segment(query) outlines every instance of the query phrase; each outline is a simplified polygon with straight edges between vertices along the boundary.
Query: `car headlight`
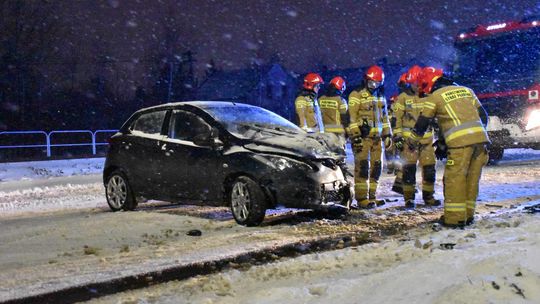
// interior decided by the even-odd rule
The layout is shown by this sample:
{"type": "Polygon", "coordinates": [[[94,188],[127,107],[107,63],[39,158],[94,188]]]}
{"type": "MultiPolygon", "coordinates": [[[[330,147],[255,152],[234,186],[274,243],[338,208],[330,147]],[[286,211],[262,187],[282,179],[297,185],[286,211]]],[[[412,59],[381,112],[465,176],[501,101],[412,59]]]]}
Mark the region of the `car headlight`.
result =
{"type": "Polygon", "coordinates": [[[540,127],[540,110],[537,109],[530,112],[528,116],[526,128],[527,131],[531,130],[535,128],[540,127]]]}
{"type": "Polygon", "coordinates": [[[304,170],[312,170],[311,166],[303,162],[288,158],[276,156],[265,156],[273,165],[275,169],[282,171],[287,169],[294,168],[304,170]]]}

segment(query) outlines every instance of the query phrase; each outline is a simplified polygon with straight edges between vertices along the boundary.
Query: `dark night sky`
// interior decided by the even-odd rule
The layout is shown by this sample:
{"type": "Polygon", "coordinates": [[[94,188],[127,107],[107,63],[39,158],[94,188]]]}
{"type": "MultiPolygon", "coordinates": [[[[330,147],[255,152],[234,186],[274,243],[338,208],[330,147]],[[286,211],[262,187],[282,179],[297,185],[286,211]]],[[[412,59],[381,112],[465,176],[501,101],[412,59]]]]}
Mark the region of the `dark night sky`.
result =
{"type": "Polygon", "coordinates": [[[540,15],[540,3],[534,0],[506,1],[501,0],[407,1],[236,1],[115,0],[98,1],[65,1],[62,15],[72,32],[73,45],[69,52],[82,57],[90,57],[99,52],[104,52],[122,60],[133,61],[131,77],[141,77],[146,70],[143,60],[148,54],[156,49],[162,41],[165,25],[177,30],[178,53],[189,48],[197,53],[197,70],[201,72],[212,57],[221,68],[231,69],[244,67],[256,57],[267,59],[274,53],[279,54],[285,67],[300,73],[317,68],[317,63],[339,68],[355,67],[370,64],[375,60],[387,56],[390,62],[405,62],[415,57],[436,65],[442,65],[453,58],[452,41],[459,31],[478,24],[509,20],[518,20],[527,15],[540,15]]]}

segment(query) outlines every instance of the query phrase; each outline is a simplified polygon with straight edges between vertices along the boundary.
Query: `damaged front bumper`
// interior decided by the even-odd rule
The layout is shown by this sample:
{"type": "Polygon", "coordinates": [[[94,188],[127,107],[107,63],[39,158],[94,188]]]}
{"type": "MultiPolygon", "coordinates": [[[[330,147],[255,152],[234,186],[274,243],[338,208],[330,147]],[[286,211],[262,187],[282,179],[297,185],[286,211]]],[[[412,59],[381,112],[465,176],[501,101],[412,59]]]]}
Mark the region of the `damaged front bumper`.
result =
{"type": "Polygon", "coordinates": [[[307,161],[302,165],[298,165],[298,160],[287,160],[288,164],[292,163],[296,165],[282,165],[286,160],[274,161],[278,166],[271,176],[267,176],[268,183],[266,185],[275,198],[275,205],[292,208],[299,208],[323,210],[334,209],[338,208],[345,209],[349,209],[352,197],[352,185],[347,180],[343,171],[336,161],[329,159],[321,160],[307,161]]]}

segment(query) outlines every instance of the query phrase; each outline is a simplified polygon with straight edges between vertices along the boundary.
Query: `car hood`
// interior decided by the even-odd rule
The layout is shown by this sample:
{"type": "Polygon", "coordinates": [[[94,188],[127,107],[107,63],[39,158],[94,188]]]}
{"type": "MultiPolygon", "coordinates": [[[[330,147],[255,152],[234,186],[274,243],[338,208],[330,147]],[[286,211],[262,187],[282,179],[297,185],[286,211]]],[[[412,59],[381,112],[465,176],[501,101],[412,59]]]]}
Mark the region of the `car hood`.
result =
{"type": "Polygon", "coordinates": [[[322,133],[310,134],[292,134],[262,137],[249,139],[249,143],[244,144],[245,148],[255,152],[278,154],[282,154],[311,159],[341,159],[345,157],[345,152],[340,145],[336,136],[332,134],[320,134],[322,133]]]}

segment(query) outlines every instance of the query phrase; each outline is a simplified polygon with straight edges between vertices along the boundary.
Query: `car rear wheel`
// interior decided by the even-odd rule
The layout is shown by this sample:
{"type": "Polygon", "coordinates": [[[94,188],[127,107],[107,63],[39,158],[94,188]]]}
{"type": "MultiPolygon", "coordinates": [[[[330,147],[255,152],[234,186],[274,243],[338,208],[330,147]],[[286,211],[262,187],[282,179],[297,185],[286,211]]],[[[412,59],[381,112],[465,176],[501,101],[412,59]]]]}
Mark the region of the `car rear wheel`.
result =
{"type": "Polygon", "coordinates": [[[257,226],[263,221],[266,209],[266,198],[263,191],[257,183],[249,177],[242,176],[238,178],[233,183],[229,195],[231,210],[234,218],[238,224],[248,226],[257,226]]]}
{"type": "Polygon", "coordinates": [[[132,190],[126,177],[122,172],[117,170],[111,173],[108,177],[105,189],[107,202],[112,211],[126,210],[126,211],[135,209],[137,205],[137,201],[134,196],[132,190]]]}

